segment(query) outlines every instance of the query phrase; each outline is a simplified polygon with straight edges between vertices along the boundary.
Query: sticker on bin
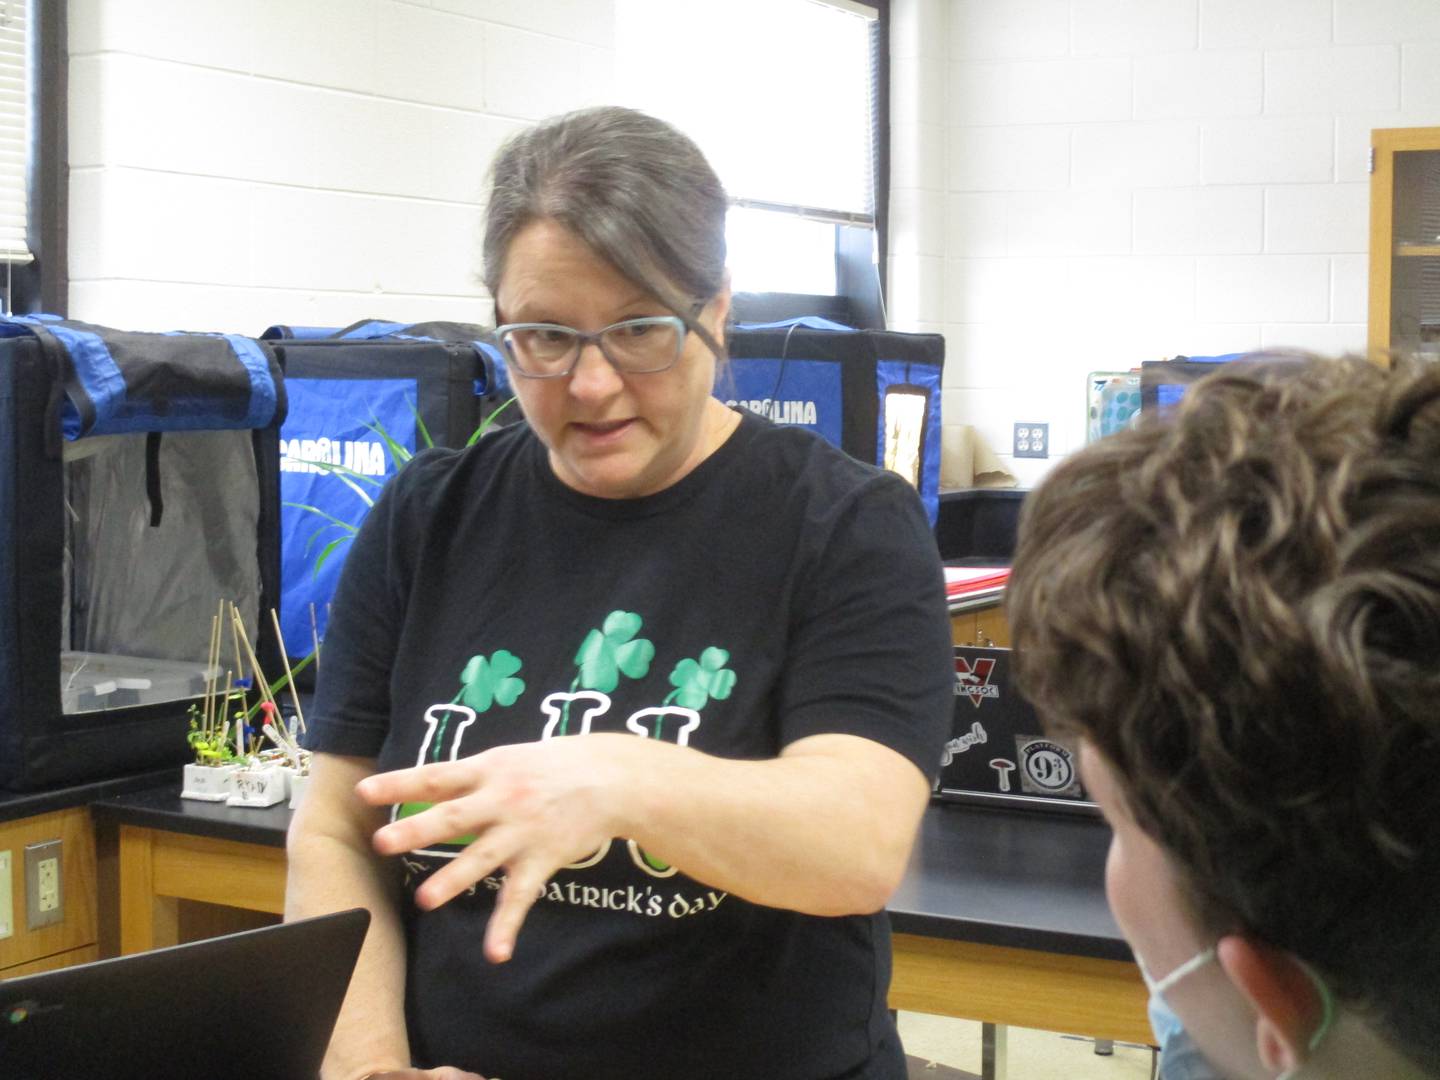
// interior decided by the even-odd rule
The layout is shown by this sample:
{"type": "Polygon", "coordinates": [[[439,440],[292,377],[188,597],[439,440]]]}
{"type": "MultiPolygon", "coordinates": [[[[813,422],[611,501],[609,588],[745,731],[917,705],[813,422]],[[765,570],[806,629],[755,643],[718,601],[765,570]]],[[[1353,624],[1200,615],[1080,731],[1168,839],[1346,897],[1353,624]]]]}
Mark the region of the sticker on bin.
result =
{"type": "Polygon", "coordinates": [[[1057,797],[1080,798],[1082,794],[1074,753],[1059,741],[1046,737],[1016,734],[1015,741],[1020,764],[1019,771],[1022,791],[1031,794],[1057,797]]]}

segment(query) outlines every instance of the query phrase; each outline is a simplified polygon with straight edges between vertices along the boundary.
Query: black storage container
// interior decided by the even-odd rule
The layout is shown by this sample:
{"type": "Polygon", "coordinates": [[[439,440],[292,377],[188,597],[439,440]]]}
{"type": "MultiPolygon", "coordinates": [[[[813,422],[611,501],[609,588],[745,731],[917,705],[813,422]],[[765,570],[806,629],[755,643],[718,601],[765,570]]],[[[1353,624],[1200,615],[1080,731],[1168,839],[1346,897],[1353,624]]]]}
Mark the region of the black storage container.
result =
{"type": "Polygon", "coordinates": [[[941,492],[935,533],[942,558],[951,566],[1006,566],[1011,562],[1017,541],[1018,521],[1027,489],[972,489],[941,492]]]}
{"type": "MultiPolygon", "coordinates": [[[[516,407],[494,416],[510,398],[504,371],[484,326],[453,323],[402,324],[368,320],[341,330],[274,326],[261,336],[273,345],[285,372],[289,411],[280,434],[280,474],[281,626],[292,665],[310,654],[324,635],[332,596],[352,538],[384,483],[415,453],[427,446],[463,446],[492,415],[496,423],[520,418],[516,407]]],[[[302,688],[313,684],[313,668],[306,667],[296,678],[302,688]]]]}
{"type": "Polygon", "coordinates": [[[933,525],[938,514],[941,426],[941,382],[944,360],[944,338],[940,335],[851,329],[823,319],[811,317],[782,323],[741,325],[732,331],[729,343],[730,362],[715,391],[727,404],[739,405],[780,422],[810,428],[858,459],[894,469],[917,486],[933,525]]]}
{"type": "Polygon", "coordinates": [[[187,759],[188,707],[205,693],[211,625],[221,602],[236,603],[265,670],[278,670],[274,635],[260,632],[278,593],[278,431],[286,405],[275,354],[265,344],[233,335],[129,333],[41,316],[0,320],[0,787],[19,792],[120,775],[187,759]]]}

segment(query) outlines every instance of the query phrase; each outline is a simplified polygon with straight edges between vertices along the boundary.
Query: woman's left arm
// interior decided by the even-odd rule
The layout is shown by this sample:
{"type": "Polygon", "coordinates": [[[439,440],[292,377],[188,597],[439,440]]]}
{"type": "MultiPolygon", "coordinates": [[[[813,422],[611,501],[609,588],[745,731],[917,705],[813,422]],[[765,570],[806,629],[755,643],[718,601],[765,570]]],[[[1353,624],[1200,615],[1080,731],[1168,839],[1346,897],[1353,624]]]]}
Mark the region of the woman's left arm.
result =
{"type": "Polygon", "coordinates": [[[432,801],[433,809],[389,824],[375,833],[375,848],[383,854],[396,854],[471,833],[477,839],[416,891],[418,905],[433,909],[502,866],[507,874],[485,940],[486,956],[496,962],[509,959],[523,918],[551,876],[564,865],[581,860],[613,836],[633,839],[650,854],[709,886],[756,903],[819,915],[865,914],[881,908],[900,881],[931,786],[917,767],[901,754],[869,739],[843,734],[813,735],[791,744],[775,759],[760,761],[722,759],[685,747],[626,734],[599,734],[498,747],[473,757],[367,777],[357,788],[362,798],[377,805],[406,801],[432,801]]]}

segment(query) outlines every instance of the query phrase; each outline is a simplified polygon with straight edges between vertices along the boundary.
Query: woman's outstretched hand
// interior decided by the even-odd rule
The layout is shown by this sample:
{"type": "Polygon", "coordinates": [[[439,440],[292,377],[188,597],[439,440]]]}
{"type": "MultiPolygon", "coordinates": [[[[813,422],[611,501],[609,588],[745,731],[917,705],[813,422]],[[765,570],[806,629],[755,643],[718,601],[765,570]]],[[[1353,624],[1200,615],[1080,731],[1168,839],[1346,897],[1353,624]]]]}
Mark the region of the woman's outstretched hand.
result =
{"type": "Polygon", "coordinates": [[[467,842],[465,848],[417,888],[416,903],[425,910],[435,909],[502,867],[506,873],[485,936],[484,953],[491,962],[508,961],[526,914],[556,871],[586,858],[613,837],[627,834],[623,808],[646,770],[645,759],[667,747],[632,735],[596,734],[501,746],[461,760],[423,765],[367,777],[355,787],[360,799],[373,805],[429,804],[428,808],[390,823],[374,833],[373,846],[381,855],[396,855],[441,843],[467,842]]]}

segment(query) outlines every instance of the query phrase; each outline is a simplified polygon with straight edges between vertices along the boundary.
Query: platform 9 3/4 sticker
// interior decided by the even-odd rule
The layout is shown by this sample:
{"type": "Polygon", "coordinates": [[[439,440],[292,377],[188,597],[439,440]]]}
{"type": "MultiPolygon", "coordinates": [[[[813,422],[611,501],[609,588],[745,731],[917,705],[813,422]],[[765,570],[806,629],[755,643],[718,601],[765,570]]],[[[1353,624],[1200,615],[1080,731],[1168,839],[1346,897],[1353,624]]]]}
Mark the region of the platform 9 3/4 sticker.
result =
{"type": "Polygon", "coordinates": [[[1083,798],[1084,794],[1080,784],[1075,754],[1071,748],[1052,738],[1017,734],[1015,738],[1022,791],[1028,794],[1068,798],[1083,798]]]}

